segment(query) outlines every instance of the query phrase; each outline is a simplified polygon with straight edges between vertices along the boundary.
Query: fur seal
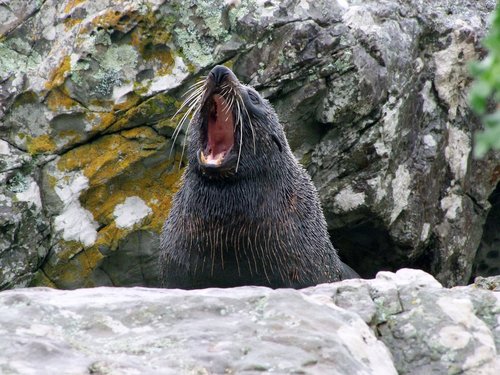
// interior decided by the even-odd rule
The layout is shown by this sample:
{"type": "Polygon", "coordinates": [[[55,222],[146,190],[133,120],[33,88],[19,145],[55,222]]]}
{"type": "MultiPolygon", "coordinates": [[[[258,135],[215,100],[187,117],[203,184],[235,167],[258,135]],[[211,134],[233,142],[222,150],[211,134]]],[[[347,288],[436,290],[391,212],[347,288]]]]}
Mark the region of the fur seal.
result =
{"type": "Polygon", "coordinates": [[[162,230],[160,250],[160,277],[164,287],[189,289],[211,287],[231,287],[247,285],[300,288],[357,276],[355,272],[341,262],[329,238],[325,221],[316,190],[309,176],[293,155],[273,107],[252,88],[240,83],[231,70],[223,66],[215,66],[205,80],[194,86],[183,107],[188,107],[184,120],[190,111],[194,113],[188,129],[187,153],[188,161],[180,189],[174,198],[171,210],[162,230]]]}

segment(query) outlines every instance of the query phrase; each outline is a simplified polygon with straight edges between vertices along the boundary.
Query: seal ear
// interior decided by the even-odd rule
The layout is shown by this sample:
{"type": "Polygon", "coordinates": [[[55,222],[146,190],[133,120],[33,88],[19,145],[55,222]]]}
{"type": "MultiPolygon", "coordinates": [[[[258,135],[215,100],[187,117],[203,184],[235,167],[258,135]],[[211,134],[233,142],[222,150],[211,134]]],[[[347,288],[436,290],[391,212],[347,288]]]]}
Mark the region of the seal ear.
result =
{"type": "Polygon", "coordinates": [[[278,147],[279,151],[282,152],[282,145],[280,141],[276,135],[275,134],[271,134],[271,137],[274,142],[275,142],[278,147]]]}

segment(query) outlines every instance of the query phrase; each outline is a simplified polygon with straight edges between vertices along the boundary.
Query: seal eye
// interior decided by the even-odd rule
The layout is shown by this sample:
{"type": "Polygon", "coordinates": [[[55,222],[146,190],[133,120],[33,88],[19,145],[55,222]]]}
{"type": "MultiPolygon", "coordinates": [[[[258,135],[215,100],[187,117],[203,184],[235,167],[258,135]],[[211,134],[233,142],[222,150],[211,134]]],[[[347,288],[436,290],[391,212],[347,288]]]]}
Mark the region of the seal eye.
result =
{"type": "Polygon", "coordinates": [[[248,95],[249,97],[251,102],[256,105],[260,104],[260,100],[258,96],[258,95],[251,91],[248,91],[248,95]]]}

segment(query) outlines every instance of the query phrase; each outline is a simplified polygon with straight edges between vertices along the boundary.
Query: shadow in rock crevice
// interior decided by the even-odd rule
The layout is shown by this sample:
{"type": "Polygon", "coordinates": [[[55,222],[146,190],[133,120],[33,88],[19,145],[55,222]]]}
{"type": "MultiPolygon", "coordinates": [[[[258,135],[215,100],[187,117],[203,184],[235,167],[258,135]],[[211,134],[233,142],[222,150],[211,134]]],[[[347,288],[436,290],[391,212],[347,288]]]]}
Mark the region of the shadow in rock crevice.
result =
{"type": "Polygon", "coordinates": [[[95,270],[95,278],[101,280],[97,283],[101,285],[110,285],[122,287],[140,286],[147,287],[160,287],[158,258],[159,246],[159,235],[149,231],[142,230],[133,232],[121,241],[117,250],[108,252],[100,267],[95,270]]]}
{"type": "Polygon", "coordinates": [[[387,230],[379,219],[369,219],[356,224],[334,229],[329,232],[334,246],[337,250],[341,260],[351,267],[363,278],[369,279],[374,278],[379,271],[390,271],[394,272],[401,268],[406,267],[422,269],[427,272],[431,271],[432,258],[431,260],[428,254],[423,254],[416,259],[410,259],[408,255],[411,253],[411,249],[402,247],[395,243],[387,230]]]}
{"type": "Polygon", "coordinates": [[[500,181],[488,199],[491,205],[483,228],[483,232],[480,244],[474,261],[471,282],[478,276],[491,276],[500,275],[500,181]]]}

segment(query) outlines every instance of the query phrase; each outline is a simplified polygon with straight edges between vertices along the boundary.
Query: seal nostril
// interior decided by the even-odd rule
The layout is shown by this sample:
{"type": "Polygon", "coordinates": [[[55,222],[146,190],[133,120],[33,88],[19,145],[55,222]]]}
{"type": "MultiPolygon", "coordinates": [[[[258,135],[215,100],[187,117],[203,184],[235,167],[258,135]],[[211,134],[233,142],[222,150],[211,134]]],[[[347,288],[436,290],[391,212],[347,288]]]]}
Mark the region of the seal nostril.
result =
{"type": "Polygon", "coordinates": [[[215,85],[220,85],[229,74],[230,70],[224,66],[218,65],[211,70],[209,75],[211,76],[214,81],[215,85]]]}

